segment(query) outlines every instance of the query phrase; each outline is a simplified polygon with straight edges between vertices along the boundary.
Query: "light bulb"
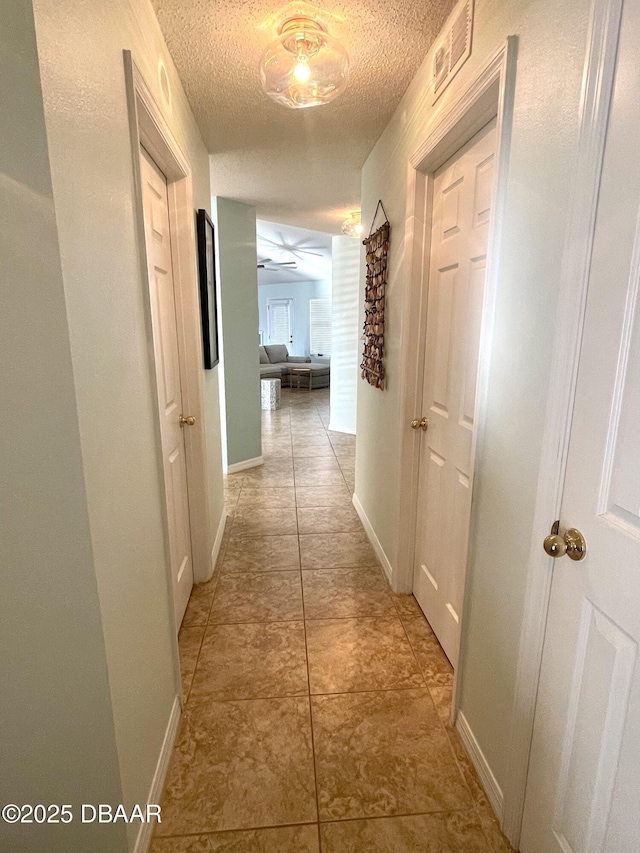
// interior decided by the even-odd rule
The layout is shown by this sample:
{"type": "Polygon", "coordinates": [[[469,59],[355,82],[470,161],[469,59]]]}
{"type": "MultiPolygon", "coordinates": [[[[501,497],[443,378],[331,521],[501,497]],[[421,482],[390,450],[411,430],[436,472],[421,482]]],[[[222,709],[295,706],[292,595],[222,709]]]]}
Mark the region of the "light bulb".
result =
{"type": "Polygon", "coordinates": [[[338,96],[347,85],[349,66],[348,56],[343,46],[328,34],[323,24],[307,17],[299,16],[287,20],[279,27],[278,36],[267,46],[260,61],[260,74],[262,87],[269,97],[287,107],[297,109],[312,107],[328,103],[338,96]]]}
{"type": "Polygon", "coordinates": [[[341,229],[344,234],[350,237],[354,237],[359,238],[363,232],[363,226],[361,220],[361,211],[353,211],[343,223],[341,229]]]}
{"type": "Polygon", "coordinates": [[[298,60],[293,70],[293,74],[296,80],[301,83],[306,83],[309,79],[311,75],[311,69],[308,63],[307,57],[303,55],[299,55],[298,60]]]}

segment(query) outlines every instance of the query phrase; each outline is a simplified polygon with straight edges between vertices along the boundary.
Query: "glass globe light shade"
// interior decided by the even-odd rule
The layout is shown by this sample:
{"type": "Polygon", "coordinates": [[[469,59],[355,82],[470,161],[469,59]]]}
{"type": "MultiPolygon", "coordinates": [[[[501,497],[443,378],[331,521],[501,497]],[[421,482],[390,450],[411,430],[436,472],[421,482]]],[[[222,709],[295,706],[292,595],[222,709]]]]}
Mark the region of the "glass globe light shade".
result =
{"type": "Polygon", "coordinates": [[[293,109],[305,108],[325,104],[337,97],[347,85],[349,66],[348,56],[342,45],[327,33],[324,27],[313,19],[298,17],[287,21],[280,27],[278,37],[268,45],[260,61],[261,84],[266,94],[275,101],[293,109]]]}
{"type": "Polygon", "coordinates": [[[350,214],[343,223],[341,229],[344,234],[350,237],[359,238],[362,234],[363,230],[363,226],[361,222],[361,214],[359,210],[350,214]]]}

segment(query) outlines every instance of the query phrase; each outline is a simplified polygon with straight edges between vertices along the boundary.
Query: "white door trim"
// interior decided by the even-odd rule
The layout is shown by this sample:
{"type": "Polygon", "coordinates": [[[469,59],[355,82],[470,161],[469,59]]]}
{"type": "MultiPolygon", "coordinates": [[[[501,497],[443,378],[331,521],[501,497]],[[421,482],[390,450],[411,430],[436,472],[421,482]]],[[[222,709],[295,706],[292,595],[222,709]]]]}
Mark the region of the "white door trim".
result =
{"type": "MultiPolygon", "coordinates": [[[[409,275],[409,291],[402,322],[401,375],[413,378],[404,384],[399,403],[399,417],[402,423],[400,469],[401,493],[408,498],[408,511],[400,515],[398,560],[392,582],[395,592],[412,592],[417,508],[420,438],[408,425],[420,410],[423,382],[433,181],[435,171],[492,119],[497,118],[496,172],[492,208],[494,212],[490,226],[484,298],[483,302],[474,421],[475,427],[472,454],[473,461],[484,430],[490,358],[490,349],[500,253],[500,241],[505,203],[516,69],[517,38],[512,36],[487,62],[463,93],[454,100],[454,90],[445,93],[439,113],[424,140],[409,159],[405,246],[408,255],[409,275]]],[[[455,674],[452,722],[457,716],[457,685],[461,670],[460,665],[455,674]]],[[[464,639],[464,607],[461,627],[464,639]]]]}
{"type": "Polygon", "coordinates": [[[497,116],[497,164],[493,206],[494,214],[490,232],[488,262],[484,299],[478,381],[475,410],[477,428],[474,440],[474,452],[483,423],[489,358],[488,346],[492,322],[500,236],[509,150],[517,40],[512,36],[489,61],[460,97],[451,103],[452,92],[444,95],[441,112],[422,143],[409,159],[405,245],[408,257],[409,291],[402,320],[401,375],[412,379],[404,383],[399,402],[399,418],[402,424],[400,465],[401,493],[408,497],[409,509],[400,516],[399,552],[392,583],[395,592],[408,593],[412,591],[420,443],[420,436],[407,427],[420,408],[423,380],[433,173],[493,118],[497,116]]]}
{"type": "Polygon", "coordinates": [[[623,0],[592,0],[581,100],[581,121],[576,175],[565,242],[559,301],[555,322],[556,329],[533,528],[527,572],[527,583],[517,671],[509,768],[505,787],[503,829],[513,846],[518,850],[545,628],[551,588],[553,560],[544,553],[541,544],[553,521],[559,517],[568,452],[572,411],[574,403],[598,196],[616,59],[623,0]]]}
{"type": "MultiPolygon", "coordinates": [[[[212,543],[208,495],[202,373],[202,344],[198,292],[195,225],[191,169],[161,110],[129,51],[124,50],[124,59],[137,212],[139,262],[144,282],[148,281],[139,157],[140,144],[146,149],[167,177],[180,357],[180,373],[184,408],[196,418],[196,425],[185,432],[185,451],[187,470],[193,568],[195,582],[206,581],[211,575],[212,543]]],[[[149,351],[153,363],[153,337],[148,287],[145,301],[149,351]]],[[[165,512],[165,548],[168,556],[168,524],[165,512]]],[[[158,463],[162,485],[165,479],[159,453],[158,463]]],[[[157,417],[157,442],[160,447],[159,411],[157,417]]],[[[155,366],[151,373],[151,382],[156,382],[155,366]]],[[[167,572],[170,567],[167,557],[167,572]]]]}
{"type": "MultiPolygon", "coordinates": [[[[497,121],[496,166],[482,314],[474,420],[475,426],[472,454],[472,470],[477,448],[483,437],[486,410],[491,341],[500,254],[500,241],[505,204],[516,72],[517,38],[512,35],[487,62],[461,94],[456,95],[453,89],[445,93],[438,112],[423,141],[409,159],[405,240],[409,272],[409,291],[402,320],[401,375],[412,378],[405,383],[400,396],[399,415],[402,424],[400,460],[401,494],[407,496],[408,510],[400,515],[398,560],[391,583],[395,592],[412,592],[416,536],[420,436],[409,428],[409,423],[421,411],[426,331],[432,202],[434,172],[494,117],[497,121]]],[[[458,713],[457,686],[461,671],[460,665],[455,673],[452,719],[454,724],[458,713]]],[[[464,608],[461,615],[463,640],[465,627],[464,608]]]]}

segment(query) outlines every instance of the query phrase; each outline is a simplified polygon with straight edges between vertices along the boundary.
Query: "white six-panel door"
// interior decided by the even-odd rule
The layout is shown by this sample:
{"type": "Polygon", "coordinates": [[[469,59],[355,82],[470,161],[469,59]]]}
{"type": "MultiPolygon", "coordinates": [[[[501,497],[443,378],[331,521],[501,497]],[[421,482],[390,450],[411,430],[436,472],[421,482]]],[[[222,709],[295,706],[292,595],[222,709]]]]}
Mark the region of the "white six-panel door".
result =
{"type": "Polygon", "coordinates": [[[421,437],[418,507],[413,587],[414,594],[454,667],[458,658],[473,475],[472,458],[478,354],[495,165],[496,123],[494,119],[478,133],[434,175],[434,185],[423,401],[421,414],[429,419],[429,428],[421,437]]]}
{"type": "Polygon", "coordinates": [[[636,853],[640,848],[640,675],[638,671],[638,643],[640,639],[640,153],[640,70],[637,48],[640,25],[640,0],[625,0],[616,75],[605,150],[565,486],[562,499],[561,528],[577,527],[588,544],[585,560],[573,563],[566,555],[555,562],[535,722],[521,841],[522,853],[636,853]]]}
{"type": "Polygon", "coordinates": [[[147,259],[160,417],[163,462],[168,516],[170,557],[176,622],[176,629],[181,624],[193,585],[193,574],[184,433],[179,418],[183,415],[174,284],[172,265],[170,227],[166,178],[141,147],[141,170],[147,259]]]}

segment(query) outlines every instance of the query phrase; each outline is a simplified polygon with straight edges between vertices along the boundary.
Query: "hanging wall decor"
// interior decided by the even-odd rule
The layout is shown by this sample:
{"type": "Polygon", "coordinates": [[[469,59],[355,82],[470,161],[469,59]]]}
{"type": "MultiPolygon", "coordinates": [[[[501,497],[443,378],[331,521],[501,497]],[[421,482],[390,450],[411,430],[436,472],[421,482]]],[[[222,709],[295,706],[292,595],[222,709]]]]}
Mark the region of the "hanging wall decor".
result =
{"type": "Polygon", "coordinates": [[[384,389],[384,373],[383,356],[385,301],[385,295],[387,279],[387,264],[390,235],[390,224],[381,201],[379,201],[372,223],[372,233],[362,242],[366,249],[365,316],[363,334],[364,346],[361,366],[361,376],[373,386],[380,389],[384,389]],[[373,228],[380,208],[385,218],[384,222],[374,233],[373,228]]]}

